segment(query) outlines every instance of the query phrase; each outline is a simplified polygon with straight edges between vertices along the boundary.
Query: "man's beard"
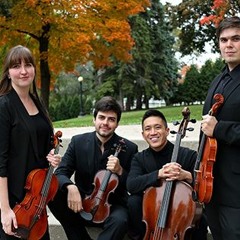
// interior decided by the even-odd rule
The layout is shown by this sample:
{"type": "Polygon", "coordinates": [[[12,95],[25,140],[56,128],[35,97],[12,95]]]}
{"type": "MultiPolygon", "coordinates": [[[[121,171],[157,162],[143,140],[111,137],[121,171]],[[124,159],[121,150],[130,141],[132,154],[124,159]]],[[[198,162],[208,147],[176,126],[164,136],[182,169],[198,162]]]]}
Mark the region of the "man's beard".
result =
{"type": "Polygon", "coordinates": [[[98,135],[101,136],[103,138],[108,138],[112,136],[113,134],[113,132],[104,133],[106,132],[101,133],[99,130],[98,135]]]}

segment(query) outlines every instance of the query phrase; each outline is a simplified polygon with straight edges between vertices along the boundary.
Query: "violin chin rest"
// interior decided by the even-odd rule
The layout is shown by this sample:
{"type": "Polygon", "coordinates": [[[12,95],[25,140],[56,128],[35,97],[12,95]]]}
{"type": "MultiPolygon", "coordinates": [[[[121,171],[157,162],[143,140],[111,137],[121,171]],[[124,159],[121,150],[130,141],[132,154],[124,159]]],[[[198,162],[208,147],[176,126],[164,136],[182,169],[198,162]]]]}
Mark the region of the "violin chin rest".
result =
{"type": "Polygon", "coordinates": [[[15,234],[15,236],[20,238],[23,239],[28,239],[29,233],[30,235],[30,230],[27,228],[23,226],[19,226],[16,230],[14,227],[14,230],[13,230],[15,234]]]}
{"type": "Polygon", "coordinates": [[[88,221],[92,221],[93,217],[94,216],[90,213],[88,213],[82,210],[81,212],[80,210],[80,216],[84,219],[88,221]]]}

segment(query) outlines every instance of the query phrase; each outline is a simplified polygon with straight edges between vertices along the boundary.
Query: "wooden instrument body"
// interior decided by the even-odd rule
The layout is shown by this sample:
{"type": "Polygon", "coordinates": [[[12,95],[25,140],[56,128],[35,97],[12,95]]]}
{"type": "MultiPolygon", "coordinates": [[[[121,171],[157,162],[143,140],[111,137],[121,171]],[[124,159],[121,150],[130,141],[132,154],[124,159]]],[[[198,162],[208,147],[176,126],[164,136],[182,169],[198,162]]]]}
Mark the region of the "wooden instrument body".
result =
{"type": "MultiPolygon", "coordinates": [[[[217,141],[215,138],[206,136],[203,132],[198,152],[198,156],[196,160],[194,171],[194,177],[193,196],[194,200],[203,203],[209,203],[211,199],[213,190],[213,181],[214,177],[213,174],[213,170],[214,164],[216,160],[217,148],[217,141]]],[[[217,111],[222,105],[224,101],[223,95],[219,94],[215,94],[213,98],[217,101],[213,105],[209,112],[209,116],[216,116],[217,111]]]]}
{"type": "MultiPolygon", "coordinates": [[[[190,230],[200,218],[202,210],[202,206],[199,204],[193,201],[192,196],[193,189],[190,185],[183,181],[174,180],[168,181],[162,179],[160,182],[160,186],[147,189],[144,194],[143,201],[143,220],[146,224],[146,232],[143,240],[186,240],[188,235],[190,240],[190,230]]],[[[182,112],[183,117],[177,135],[172,154],[171,161],[173,163],[177,162],[181,141],[181,140],[185,135],[190,115],[190,111],[186,106],[182,112]]]]}
{"type": "MultiPolygon", "coordinates": [[[[15,205],[13,209],[18,223],[18,228],[13,230],[18,237],[22,239],[37,240],[41,239],[45,233],[47,229],[48,224],[47,219],[47,215],[46,206],[49,201],[52,200],[57,192],[59,184],[57,178],[53,173],[55,168],[50,164],[49,168],[32,170],[28,175],[25,184],[26,194],[22,202],[15,205]]],[[[57,131],[53,137],[54,154],[57,154],[59,151],[62,133],[61,131],[57,131]]]]}
{"type": "Polygon", "coordinates": [[[108,202],[108,198],[110,193],[114,192],[119,183],[118,176],[114,174],[109,173],[108,170],[101,170],[95,175],[94,182],[95,187],[91,195],[85,197],[82,203],[84,211],[88,213],[92,213],[93,219],[92,217],[92,221],[95,223],[100,223],[104,222],[107,217],[109,216],[110,210],[110,206],[111,206],[108,202]],[[106,180],[106,174],[110,174],[109,179],[105,188],[103,192],[101,189],[101,185],[105,178],[106,180]]]}
{"type": "MultiPolygon", "coordinates": [[[[80,211],[80,214],[85,220],[94,222],[95,223],[100,223],[104,222],[109,215],[110,213],[110,205],[108,202],[108,198],[110,194],[114,192],[118,185],[119,181],[118,176],[110,171],[111,170],[101,170],[99,171],[98,171],[94,178],[94,189],[91,195],[84,198],[82,202],[83,209],[84,210],[80,211]]],[[[114,155],[114,157],[118,157],[118,154],[126,147],[124,139],[121,139],[116,147],[114,155]]]]}
{"type": "Polygon", "coordinates": [[[143,216],[143,220],[146,225],[146,232],[144,240],[168,240],[172,239],[181,240],[187,239],[187,236],[191,234],[191,229],[200,218],[202,211],[202,206],[192,200],[192,187],[187,183],[182,181],[178,181],[174,182],[171,196],[170,200],[169,207],[172,211],[168,211],[166,225],[163,229],[159,228],[158,224],[159,212],[161,206],[164,193],[167,182],[162,180],[161,186],[157,187],[151,187],[147,189],[144,195],[143,202],[144,207],[143,216]],[[183,226],[188,226],[184,230],[183,226]]]}
{"type": "Polygon", "coordinates": [[[47,202],[41,206],[44,197],[43,197],[41,192],[42,190],[44,181],[47,175],[48,169],[38,169],[31,171],[27,178],[25,188],[27,192],[24,199],[21,203],[16,205],[13,210],[16,216],[18,225],[18,229],[14,229],[22,238],[32,240],[37,240],[41,238],[44,234],[46,232],[48,223],[47,218],[46,205],[50,200],[52,200],[56,193],[58,188],[58,181],[55,175],[52,176],[51,183],[49,188],[49,192],[45,200],[47,202]]]}
{"type": "Polygon", "coordinates": [[[213,178],[214,180],[213,173],[213,167],[216,160],[217,148],[217,142],[215,138],[206,137],[205,142],[205,148],[203,152],[203,158],[198,170],[196,170],[196,179],[194,188],[197,189],[197,198],[199,202],[204,203],[202,202],[207,203],[211,200],[213,188],[213,178]]]}

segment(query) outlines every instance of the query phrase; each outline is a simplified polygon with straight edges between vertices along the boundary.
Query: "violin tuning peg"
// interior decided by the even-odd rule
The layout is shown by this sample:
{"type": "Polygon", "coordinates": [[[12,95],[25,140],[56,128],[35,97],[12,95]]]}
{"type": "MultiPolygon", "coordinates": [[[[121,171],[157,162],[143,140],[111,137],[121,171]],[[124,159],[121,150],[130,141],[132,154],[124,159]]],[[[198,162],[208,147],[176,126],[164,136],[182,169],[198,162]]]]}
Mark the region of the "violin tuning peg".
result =
{"type": "Polygon", "coordinates": [[[180,124],[180,122],[178,121],[173,121],[173,125],[175,126],[180,124]]]}
{"type": "Polygon", "coordinates": [[[191,127],[189,128],[188,128],[185,130],[192,131],[195,129],[191,127]]]}
{"type": "Polygon", "coordinates": [[[190,122],[192,123],[196,123],[196,119],[191,119],[190,122]]]}

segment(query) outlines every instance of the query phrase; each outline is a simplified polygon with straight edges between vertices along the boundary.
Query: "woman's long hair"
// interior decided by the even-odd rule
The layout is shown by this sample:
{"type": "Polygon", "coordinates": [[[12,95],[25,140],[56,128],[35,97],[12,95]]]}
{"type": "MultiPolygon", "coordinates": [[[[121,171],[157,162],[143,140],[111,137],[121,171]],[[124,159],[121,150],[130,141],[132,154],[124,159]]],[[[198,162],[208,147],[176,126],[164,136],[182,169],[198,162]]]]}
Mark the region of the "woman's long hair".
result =
{"type": "Polygon", "coordinates": [[[0,96],[4,95],[8,93],[13,89],[9,75],[9,69],[15,65],[20,64],[23,60],[26,64],[30,63],[33,65],[35,74],[34,79],[32,83],[30,88],[29,93],[33,98],[34,101],[38,108],[40,108],[44,114],[47,118],[52,127],[52,123],[42,101],[40,99],[37,91],[36,82],[36,64],[31,51],[26,47],[21,45],[18,45],[10,49],[5,58],[2,70],[2,76],[0,82],[0,96]]]}

